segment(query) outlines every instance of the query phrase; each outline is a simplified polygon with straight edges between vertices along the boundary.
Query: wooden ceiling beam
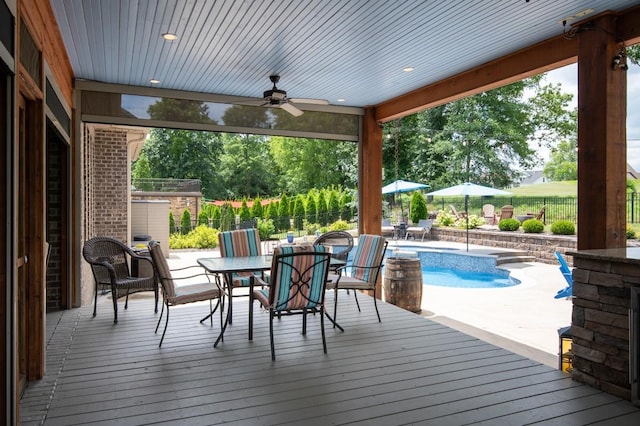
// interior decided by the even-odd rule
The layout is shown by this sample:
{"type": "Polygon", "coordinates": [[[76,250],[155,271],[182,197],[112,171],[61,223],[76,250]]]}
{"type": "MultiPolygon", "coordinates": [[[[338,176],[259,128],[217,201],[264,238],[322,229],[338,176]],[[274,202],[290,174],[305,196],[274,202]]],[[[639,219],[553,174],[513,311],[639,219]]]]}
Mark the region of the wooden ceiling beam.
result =
{"type": "Polygon", "coordinates": [[[381,122],[386,122],[406,116],[417,112],[512,83],[528,77],[576,62],[577,58],[577,49],[575,40],[569,40],[559,36],[522,50],[441,81],[418,89],[377,105],[376,110],[376,121],[381,122]]]}

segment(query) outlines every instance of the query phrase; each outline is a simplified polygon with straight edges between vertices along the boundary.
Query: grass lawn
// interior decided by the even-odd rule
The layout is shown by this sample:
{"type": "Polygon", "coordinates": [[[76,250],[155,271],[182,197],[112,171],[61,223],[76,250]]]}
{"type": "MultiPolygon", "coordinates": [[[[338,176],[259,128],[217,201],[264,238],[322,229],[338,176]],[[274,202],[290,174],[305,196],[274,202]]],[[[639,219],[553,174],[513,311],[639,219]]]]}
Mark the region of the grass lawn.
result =
{"type": "Polygon", "coordinates": [[[540,184],[516,187],[508,189],[513,195],[522,196],[577,196],[577,181],[561,181],[559,182],[551,182],[540,184]]]}

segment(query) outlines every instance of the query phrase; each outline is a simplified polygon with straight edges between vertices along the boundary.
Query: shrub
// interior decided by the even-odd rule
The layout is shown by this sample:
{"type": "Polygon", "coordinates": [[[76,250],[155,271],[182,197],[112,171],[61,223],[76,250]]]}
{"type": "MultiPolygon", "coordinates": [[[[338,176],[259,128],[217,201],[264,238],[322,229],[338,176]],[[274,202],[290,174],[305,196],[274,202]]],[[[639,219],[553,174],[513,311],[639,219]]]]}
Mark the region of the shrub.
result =
{"type": "Polygon", "coordinates": [[[259,233],[260,239],[264,240],[268,238],[275,232],[275,227],[273,219],[262,220],[264,219],[258,219],[257,228],[259,233]]]}
{"type": "Polygon", "coordinates": [[[205,225],[200,225],[185,235],[177,234],[171,234],[169,241],[169,248],[174,249],[194,248],[203,249],[214,248],[218,246],[218,231],[205,225]]]}
{"type": "Polygon", "coordinates": [[[427,207],[425,198],[423,194],[416,191],[413,195],[411,199],[410,206],[410,218],[412,223],[417,224],[420,219],[427,219],[427,207]]]}
{"type": "Polygon", "coordinates": [[[572,222],[565,220],[559,220],[561,221],[554,222],[551,226],[551,233],[558,235],[575,235],[575,226],[572,222]]]}
{"type": "Polygon", "coordinates": [[[454,226],[456,220],[454,215],[450,213],[446,212],[443,211],[438,214],[434,222],[434,226],[446,227],[449,226],[454,226]]]}
{"type": "Polygon", "coordinates": [[[476,215],[470,215],[467,223],[467,218],[461,218],[455,221],[454,226],[458,228],[467,229],[467,224],[468,222],[468,229],[474,229],[486,223],[483,218],[480,218],[476,215]]]}
{"type": "Polygon", "coordinates": [[[320,224],[308,221],[309,220],[304,220],[304,231],[305,235],[315,235],[316,231],[321,229],[319,228],[321,228],[320,224]]]}
{"type": "Polygon", "coordinates": [[[520,227],[520,223],[518,220],[511,218],[507,219],[504,219],[500,220],[498,224],[498,228],[502,231],[517,231],[520,227]]]}
{"type": "Polygon", "coordinates": [[[629,239],[635,239],[636,237],[636,233],[632,226],[628,224],[626,227],[626,238],[629,239]]]}
{"type": "Polygon", "coordinates": [[[176,226],[174,217],[172,212],[169,212],[169,233],[172,234],[176,232],[176,226]]]}
{"type": "Polygon", "coordinates": [[[341,231],[348,230],[349,227],[347,221],[343,220],[338,220],[329,225],[329,230],[332,231],[341,231]]]}
{"type": "Polygon", "coordinates": [[[197,225],[209,225],[209,218],[206,211],[205,210],[201,210],[198,214],[197,223],[197,225]]]}
{"type": "Polygon", "coordinates": [[[528,219],[523,222],[522,226],[525,233],[542,233],[544,230],[544,225],[541,221],[534,219],[528,219]]]}
{"type": "Polygon", "coordinates": [[[188,209],[185,209],[182,214],[180,221],[180,233],[186,235],[190,230],[191,232],[191,218],[190,213],[188,209]]]}

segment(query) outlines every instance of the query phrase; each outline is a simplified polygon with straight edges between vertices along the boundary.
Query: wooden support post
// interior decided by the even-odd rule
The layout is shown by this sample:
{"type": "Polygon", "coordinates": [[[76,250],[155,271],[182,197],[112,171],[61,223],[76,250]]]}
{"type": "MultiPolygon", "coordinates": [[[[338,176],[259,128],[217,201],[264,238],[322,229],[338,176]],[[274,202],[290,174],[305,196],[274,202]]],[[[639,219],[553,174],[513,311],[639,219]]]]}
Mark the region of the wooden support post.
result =
{"type": "Polygon", "coordinates": [[[375,119],[375,108],[366,108],[363,123],[362,139],[359,151],[359,181],[358,185],[359,207],[358,211],[359,219],[359,232],[380,235],[381,231],[382,201],[382,129],[375,119]]]}
{"type": "Polygon", "coordinates": [[[613,60],[622,45],[616,38],[616,20],[614,16],[605,15],[583,26],[577,34],[578,42],[578,242],[578,250],[593,249],[618,248],[626,246],[626,173],[627,167],[626,144],[626,72],[612,67],[613,60]]]}

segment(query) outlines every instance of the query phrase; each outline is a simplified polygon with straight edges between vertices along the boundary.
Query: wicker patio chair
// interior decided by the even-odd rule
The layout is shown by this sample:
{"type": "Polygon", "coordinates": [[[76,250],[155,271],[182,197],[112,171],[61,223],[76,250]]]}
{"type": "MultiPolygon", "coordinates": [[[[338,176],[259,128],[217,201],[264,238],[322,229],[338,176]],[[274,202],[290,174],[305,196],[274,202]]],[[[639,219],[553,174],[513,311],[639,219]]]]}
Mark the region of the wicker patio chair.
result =
{"type": "Polygon", "coordinates": [[[155,331],[157,333],[164,311],[165,305],[167,311],[164,329],[159,345],[161,347],[167,329],[169,318],[169,307],[189,303],[204,301],[209,301],[209,313],[199,321],[200,324],[209,318],[212,326],[213,324],[213,315],[220,306],[220,322],[221,328],[223,323],[221,301],[224,295],[218,284],[211,281],[211,278],[218,279],[217,277],[211,277],[201,266],[196,265],[170,270],[165,257],[162,252],[160,245],[156,240],[149,243],[149,248],[156,276],[162,288],[163,298],[163,307],[155,331]],[[196,274],[187,276],[175,277],[172,272],[189,270],[197,267],[201,272],[196,274]],[[179,280],[189,280],[190,283],[186,284],[176,285],[179,280]],[[191,281],[199,277],[201,282],[196,283],[191,281]],[[217,302],[214,308],[212,300],[217,298],[217,302]]]}
{"type": "Polygon", "coordinates": [[[153,291],[155,298],[155,312],[157,312],[158,296],[158,286],[154,276],[144,277],[135,277],[131,275],[129,263],[133,261],[152,263],[148,256],[143,256],[136,253],[130,248],[118,240],[107,237],[95,237],[85,243],[83,249],[83,257],[90,264],[95,282],[95,292],[93,317],[97,314],[97,300],[99,288],[109,289],[112,295],[114,312],[114,323],[118,323],[117,312],[117,299],[124,295],[126,299],[124,309],[128,308],[128,297],[130,293],[142,291],[153,291]]]}
{"type": "Polygon", "coordinates": [[[331,247],[331,255],[333,258],[341,260],[345,262],[348,260],[348,256],[352,249],[353,249],[354,243],[352,235],[345,231],[329,231],[317,237],[313,244],[314,245],[321,245],[331,247]]]}
{"type": "Polygon", "coordinates": [[[270,278],[270,285],[257,276],[251,276],[249,299],[249,340],[253,340],[253,301],[257,300],[263,307],[269,311],[269,328],[272,360],[275,360],[274,330],[273,323],[274,317],[279,317],[293,315],[302,315],[302,334],[306,335],[307,314],[314,314],[319,313],[320,324],[324,353],[327,353],[324,323],[325,309],[324,298],[331,256],[327,247],[319,245],[302,245],[300,246],[285,246],[275,248],[270,278]]]}

